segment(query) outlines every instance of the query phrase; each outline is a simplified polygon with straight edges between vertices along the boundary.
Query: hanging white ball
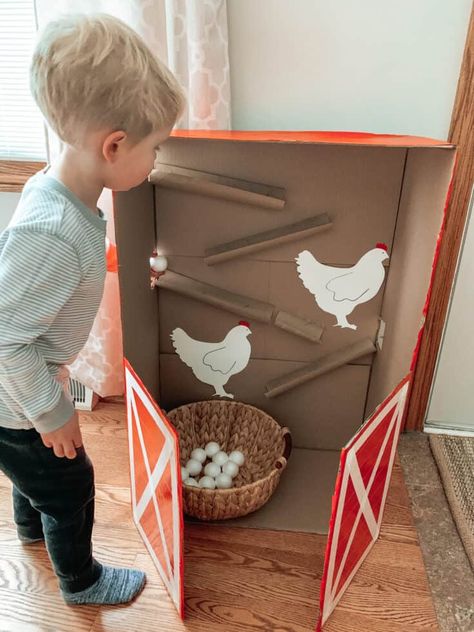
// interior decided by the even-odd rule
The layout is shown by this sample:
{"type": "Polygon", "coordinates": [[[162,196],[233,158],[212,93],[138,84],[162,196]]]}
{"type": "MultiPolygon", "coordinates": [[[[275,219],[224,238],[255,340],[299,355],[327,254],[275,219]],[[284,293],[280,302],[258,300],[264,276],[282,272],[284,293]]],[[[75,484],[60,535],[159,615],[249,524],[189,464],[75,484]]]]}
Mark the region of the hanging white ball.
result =
{"type": "Polygon", "coordinates": [[[228,461],[228,454],[222,451],[219,451],[213,456],[212,461],[216,464],[221,467],[228,461]]]}
{"type": "Polygon", "coordinates": [[[189,477],[189,473],[187,469],[188,468],[186,468],[182,466],[181,469],[181,475],[182,481],[186,481],[189,477]]]}
{"type": "Polygon", "coordinates": [[[199,483],[193,478],[191,477],[187,479],[184,482],[185,485],[195,487],[199,487],[199,483]]]}
{"type": "Polygon", "coordinates": [[[217,488],[221,489],[225,489],[233,487],[232,486],[232,478],[228,474],[222,473],[217,476],[215,481],[217,488]]]}
{"type": "Polygon", "coordinates": [[[222,472],[228,475],[232,478],[235,478],[239,472],[239,466],[234,462],[230,460],[229,459],[222,467],[222,472]]]}
{"type": "Polygon", "coordinates": [[[151,269],[156,272],[164,272],[168,266],[168,262],[166,257],[161,255],[155,255],[157,256],[150,257],[149,261],[151,269]]]}
{"type": "Polygon", "coordinates": [[[229,454],[229,460],[234,462],[235,463],[240,467],[244,464],[245,460],[245,457],[243,453],[237,450],[234,451],[229,454]]]}
{"type": "Polygon", "coordinates": [[[208,457],[211,458],[220,451],[220,447],[218,443],[214,442],[210,442],[206,444],[205,448],[205,452],[208,457]]]}
{"type": "Polygon", "coordinates": [[[189,473],[191,476],[195,476],[199,474],[201,472],[202,468],[202,464],[198,461],[194,459],[190,459],[186,464],[186,468],[189,473]]]}
{"type": "Polygon", "coordinates": [[[201,463],[201,464],[204,463],[207,457],[205,450],[201,448],[195,448],[191,453],[191,459],[193,459],[201,463]]]}
{"type": "Polygon", "coordinates": [[[218,476],[221,472],[221,467],[215,463],[214,462],[210,462],[205,466],[204,470],[204,474],[207,476],[213,477],[214,478],[218,476]]]}
{"type": "Polygon", "coordinates": [[[211,489],[215,489],[216,485],[216,481],[212,477],[208,476],[203,476],[199,481],[199,487],[204,488],[211,489]]]}

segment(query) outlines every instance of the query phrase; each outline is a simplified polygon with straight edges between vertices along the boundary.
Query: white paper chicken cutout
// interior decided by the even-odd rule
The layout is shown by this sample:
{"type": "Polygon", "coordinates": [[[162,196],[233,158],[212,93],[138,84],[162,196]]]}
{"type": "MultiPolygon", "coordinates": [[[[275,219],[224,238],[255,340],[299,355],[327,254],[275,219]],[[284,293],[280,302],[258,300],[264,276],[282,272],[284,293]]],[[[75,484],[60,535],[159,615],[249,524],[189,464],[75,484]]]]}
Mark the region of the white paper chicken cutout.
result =
{"type": "Polygon", "coordinates": [[[175,328],[171,334],[174,347],[181,360],[190,367],[198,380],[214,387],[215,391],[214,396],[228,397],[233,399],[234,395],[225,391],[224,387],[232,375],[239,373],[245,369],[249,362],[251,351],[251,346],[247,338],[252,333],[249,324],[245,321],[240,321],[239,325],[230,330],[222,342],[215,343],[203,342],[192,339],[182,328],[175,328]]]}
{"type": "Polygon", "coordinates": [[[296,258],[298,274],[306,288],[313,294],[318,305],[321,309],[336,316],[337,322],[334,326],[357,330],[357,325],[349,323],[346,318],[354,309],[358,305],[369,301],[377,294],[384,280],[385,272],[383,261],[389,258],[386,244],[378,243],[375,248],[369,251],[351,268],[338,268],[320,264],[310,252],[306,250],[300,253],[296,258]]]}

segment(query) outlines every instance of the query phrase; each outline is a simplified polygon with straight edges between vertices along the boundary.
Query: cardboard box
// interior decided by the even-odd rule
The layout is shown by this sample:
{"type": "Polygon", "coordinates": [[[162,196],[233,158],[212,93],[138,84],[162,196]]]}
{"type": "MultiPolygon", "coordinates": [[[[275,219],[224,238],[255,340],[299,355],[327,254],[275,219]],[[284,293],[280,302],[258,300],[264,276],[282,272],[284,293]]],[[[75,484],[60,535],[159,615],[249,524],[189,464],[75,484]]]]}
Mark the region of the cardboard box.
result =
{"type": "Polygon", "coordinates": [[[226,388],[238,399],[263,409],[292,431],[294,448],[280,485],[271,501],[258,512],[232,522],[242,526],[327,533],[334,487],[343,447],[351,444],[364,419],[375,420],[374,409],[398,392],[407,373],[415,368],[417,343],[420,336],[455,155],[454,147],[431,139],[350,133],[286,132],[221,132],[179,131],[163,145],[151,180],[134,190],[114,195],[125,357],[156,403],[165,411],[190,402],[212,398],[214,389],[199,379],[175,351],[170,334],[179,327],[194,340],[218,343],[239,322],[239,304],[256,316],[253,320],[243,313],[252,331],[250,361],[244,370],[230,377],[226,388]],[[336,327],[336,312],[322,309],[299,276],[295,259],[306,250],[321,263],[351,275],[361,257],[381,243],[386,244],[389,257],[382,286],[370,301],[358,300],[347,320],[358,329],[336,327]],[[149,258],[155,248],[168,258],[169,270],[156,290],[150,290],[149,258]],[[296,384],[291,374],[309,367],[314,362],[319,376],[296,384]],[[283,392],[270,396],[283,383],[283,392]]]}

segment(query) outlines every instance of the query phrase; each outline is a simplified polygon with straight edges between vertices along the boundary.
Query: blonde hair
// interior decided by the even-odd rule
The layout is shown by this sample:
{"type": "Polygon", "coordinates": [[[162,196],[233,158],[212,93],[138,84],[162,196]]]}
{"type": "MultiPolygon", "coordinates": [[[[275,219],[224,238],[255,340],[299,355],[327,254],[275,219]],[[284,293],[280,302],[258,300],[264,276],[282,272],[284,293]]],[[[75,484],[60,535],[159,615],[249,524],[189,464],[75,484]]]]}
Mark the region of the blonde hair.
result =
{"type": "Polygon", "coordinates": [[[135,143],[164,126],[173,125],[183,109],[185,100],[183,92],[170,70],[155,56],[136,32],[118,19],[108,14],[97,13],[65,16],[46,25],[39,36],[30,66],[30,85],[31,91],[41,111],[58,136],[68,144],[79,145],[84,133],[105,128],[112,130],[124,130],[135,143]]]}

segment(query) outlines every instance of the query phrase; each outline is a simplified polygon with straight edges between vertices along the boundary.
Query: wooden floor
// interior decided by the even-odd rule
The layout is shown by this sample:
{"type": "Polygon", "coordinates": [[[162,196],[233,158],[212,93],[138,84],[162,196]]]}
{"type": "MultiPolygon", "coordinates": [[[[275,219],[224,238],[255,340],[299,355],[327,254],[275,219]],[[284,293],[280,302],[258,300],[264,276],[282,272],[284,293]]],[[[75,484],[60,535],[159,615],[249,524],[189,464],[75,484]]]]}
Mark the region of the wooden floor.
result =
{"type": "MultiPolygon", "coordinates": [[[[93,413],[80,415],[85,445],[95,465],[97,485],[94,536],[95,555],[101,561],[115,565],[135,566],[147,571],[147,587],[132,605],[111,607],[85,606],[67,607],[60,597],[43,542],[25,547],[18,542],[12,518],[9,481],[0,473],[0,632],[249,632],[253,631],[304,632],[314,631],[318,613],[319,585],[323,563],[325,537],[316,535],[191,525],[186,526],[185,553],[186,621],[180,621],[138,534],[131,520],[126,429],[123,403],[101,403],[93,413]]],[[[329,632],[434,632],[438,629],[422,558],[412,520],[407,493],[398,463],[395,469],[380,537],[324,629],[329,632]]]]}

